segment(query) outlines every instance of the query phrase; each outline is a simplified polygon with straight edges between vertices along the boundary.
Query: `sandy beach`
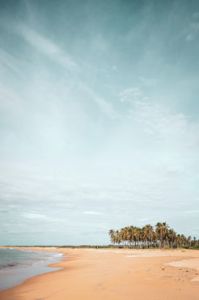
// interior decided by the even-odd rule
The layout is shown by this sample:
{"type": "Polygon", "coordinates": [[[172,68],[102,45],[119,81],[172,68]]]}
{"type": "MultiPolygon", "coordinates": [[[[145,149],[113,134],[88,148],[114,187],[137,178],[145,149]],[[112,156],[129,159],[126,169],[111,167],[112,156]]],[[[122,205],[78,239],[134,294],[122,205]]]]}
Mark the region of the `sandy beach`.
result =
{"type": "MultiPolygon", "coordinates": [[[[88,300],[92,299],[115,300],[144,299],[159,300],[163,299],[188,300],[198,300],[199,290],[199,251],[189,250],[142,250],[108,249],[69,249],[59,248],[58,251],[64,254],[64,259],[59,263],[54,266],[63,268],[61,270],[37,276],[27,280],[19,286],[0,292],[0,300],[43,300],[45,299],[64,300],[68,299],[73,300],[88,300]]],[[[49,248],[48,251],[56,251],[49,248]]]]}

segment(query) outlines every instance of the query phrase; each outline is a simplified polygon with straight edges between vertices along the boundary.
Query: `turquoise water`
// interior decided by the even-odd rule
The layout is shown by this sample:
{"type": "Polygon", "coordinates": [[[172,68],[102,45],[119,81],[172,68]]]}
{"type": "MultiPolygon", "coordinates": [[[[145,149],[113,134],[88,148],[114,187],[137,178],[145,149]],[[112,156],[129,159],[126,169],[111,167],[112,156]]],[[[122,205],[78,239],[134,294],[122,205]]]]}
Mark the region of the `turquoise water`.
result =
{"type": "Polygon", "coordinates": [[[49,264],[58,262],[62,259],[62,254],[58,253],[51,253],[43,251],[19,250],[14,249],[10,248],[8,249],[0,249],[0,290],[12,287],[17,285],[27,279],[33,276],[52,271],[59,270],[56,268],[48,267],[49,264]]]}

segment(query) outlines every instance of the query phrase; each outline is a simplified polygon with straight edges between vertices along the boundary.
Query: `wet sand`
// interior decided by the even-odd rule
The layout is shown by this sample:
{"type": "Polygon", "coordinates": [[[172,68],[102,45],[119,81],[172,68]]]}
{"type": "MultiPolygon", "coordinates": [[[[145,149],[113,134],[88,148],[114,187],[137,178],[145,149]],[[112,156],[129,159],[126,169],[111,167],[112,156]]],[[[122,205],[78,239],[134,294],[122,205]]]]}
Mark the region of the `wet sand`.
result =
{"type": "MultiPolygon", "coordinates": [[[[68,249],[60,248],[56,251],[63,253],[64,257],[62,261],[54,266],[63,268],[61,270],[37,276],[27,280],[19,286],[0,292],[0,300],[42,300],[46,299],[51,300],[64,300],[68,299],[73,300],[128,300],[132,299],[165,300],[199,300],[199,251],[195,250],[138,250],[116,249],[68,249]]],[[[55,251],[55,249],[50,249],[44,248],[43,251],[55,251]]]]}

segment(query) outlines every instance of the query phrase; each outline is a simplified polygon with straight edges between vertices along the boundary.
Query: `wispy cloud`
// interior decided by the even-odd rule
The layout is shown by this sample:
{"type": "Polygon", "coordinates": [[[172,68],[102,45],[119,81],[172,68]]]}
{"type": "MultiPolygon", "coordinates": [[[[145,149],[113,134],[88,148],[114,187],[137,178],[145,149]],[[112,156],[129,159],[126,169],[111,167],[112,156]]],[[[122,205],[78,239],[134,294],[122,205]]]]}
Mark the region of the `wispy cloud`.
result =
{"type": "Polygon", "coordinates": [[[198,171],[199,167],[198,72],[198,62],[199,6],[195,7],[179,0],[175,1],[174,7],[166,0],[157,6],[153,0],[147,6],[144,1],[134,1],[133,6],[127,2],[124,7],[122,1],[110,1],[108,7],[113,9],[111,15],[106,2],[102,0],[102,5],[95,5],[95,1],[88,1],[87,6],[81,0],[75,5],[68,5],[67,1],[61,1],[61,5],[52,0],[49,6],[46,1],[16,1],[15,5],[0,6],[0,111],[0,222],[5,231],[4,241],[34,241],[38,239],[42,242],[62,243],[101,242],[108,239],[107,233],[108,229],[129,224],[140,224],[165,220],[180,230],[191,234],[192,228],[198,228],[198,171]]]}
{"type": "Polygon", "coordinates": [[[4,85],[0,84],[0,113],[3,113],[2,118],[6,118],[8,117],[10,113],[15,114],[19,113],[23,111],[22,105],[23,99],[16,94],[14,90],[12,90],[12,88],[7,87],[4,85]]]}
{"type": "MultiPolygon", "coordinates": [[[[16,74],[21,76],[23,74],[20,69],[17,65],[17,58],[12,55],[7,51],[3,50],[5,49],[0,48],[0,62],[1,68],[7,68],[16,74]]],[[[1,70],[2,72],[2,69],[1,70]]]]}
{"type": "Polygon", "coordinates": [[[29,212],[31,213],[27,212],[25,213],[22,214],[22,215],[24,218],[36,220],[38,219],[41,220],[49,220],[49,219],[46,215],[37,213],[29,212]]]}
{"type": "Polygon", "coordinates": [[[190,21],[188,25],[184,31],[185,35],[185,40],[188,41],[192,41],[196,39],[199,33],[199,16],[198,12],[194,12],[196,13],[193,13],[190,19],[190,21]]]}
{"type": "Polygon", "coordinates": [[[143,94],[142,90],[138,87],[130,87],[132,88],[127,88],[121,91],[119,95],[120,99],[121,102],[134,103],[138,102],[139,101],[143,101],[148,99],[148,97],[143,94]]]}
{"type": "Polygon", "coordinates": [[[84,211],[83,214],[88,215],[92,215],[90,216],[94,215],[92,216],[98,216],[103,215],[103,213],[98,211],[84,211]]]}
{"type": "Polygon", "coordinates": [[[106,100],[102,97],[101,97],[91,88],[87,84],[82,81],[80,85],[80,87],[89,97],[92,101],[96,103],[102,113],[103,113],[108,117],[112,119],[116,119],[119,118],[120,114],[115,110],[111,101],[106,100]]]}
{"type": "Polygon", "coordinates": [[[59,47],[57,43],[53,42],[53,41],[42,34],[31,28],[25,24],[21,23],[17,25],[16,30],[17,34],[18,34],[31,46],[36,50],[42,54],[46,56],[60,65],[71,70],[77,69],[77,67],[78,67],[76,63],[64,50],[59,47]]]}

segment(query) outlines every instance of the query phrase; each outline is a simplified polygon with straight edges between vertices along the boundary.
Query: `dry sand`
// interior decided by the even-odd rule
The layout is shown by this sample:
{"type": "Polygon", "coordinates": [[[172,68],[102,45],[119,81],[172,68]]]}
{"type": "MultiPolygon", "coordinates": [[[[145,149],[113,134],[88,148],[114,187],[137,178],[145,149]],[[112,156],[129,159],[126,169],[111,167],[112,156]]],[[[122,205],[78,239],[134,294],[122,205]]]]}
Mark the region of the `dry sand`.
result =
{"type": "MultiPolygon", "coordinates": [[[[65,254],[63,261],[54,266],[62,267],[62,270],[37,276],[27,280],[20,285],[0,293],[0,300],[68,300],[132,300],[146,299],[151,300],[199,300],[199,251],[189,250],[149,250],[89,249],[62,249],[56,250],[65,254]]],[[[48,249],[48,251],[55,251],[55,249],[48,249]]]]}

